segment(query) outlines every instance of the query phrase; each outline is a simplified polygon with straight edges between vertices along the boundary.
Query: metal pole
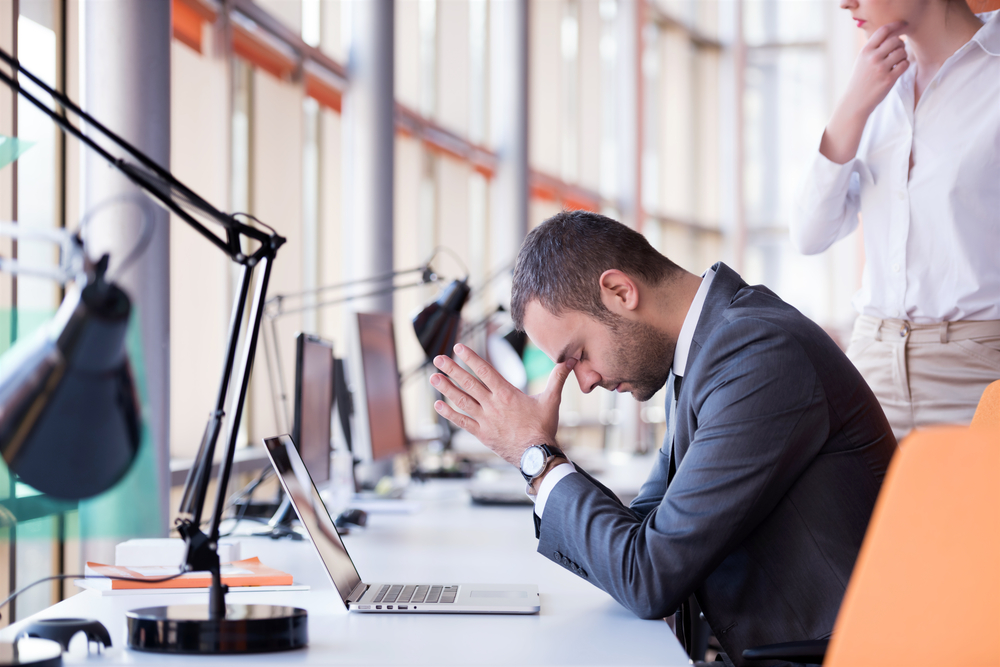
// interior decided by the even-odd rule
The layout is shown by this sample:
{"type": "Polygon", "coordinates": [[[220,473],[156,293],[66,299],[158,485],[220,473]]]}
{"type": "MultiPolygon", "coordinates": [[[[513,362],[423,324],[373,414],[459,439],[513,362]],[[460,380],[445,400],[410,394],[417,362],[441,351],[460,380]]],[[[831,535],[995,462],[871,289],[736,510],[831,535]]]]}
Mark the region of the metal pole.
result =
{"type": "MultiPolygon", "coordinates": [[[[345,278],[391,274],[393,267],[393,206],[395,115],[394,85],[394,0],[370,0],[369,2],[349,3],[351,34],[348,63],[351,85],[344,97],[343,114],[343,207],[344,256],[345,278]]],[[[360,299],[353,304],[354,310],[392,312],[393,302],[391,290],[380,294],[360,299]]],[[[374,287],[391,287],[391,277],[374,287]]]]}
{"type": "MultiPolygon", "coordinates": [[[[528,230],[529,191],[528,134],[528,94],[529,6],[527,0],[492,0],[490,4],[490,76],[491,88],[490,139],[498,158],[497,169],[491,183],[490,264],[491,271],[497,271],[514,260],[528,230]]],[[[496,297],[500,303],[510,303],[510,280],[498,279],[495,284],[496,297]]]]}
{"type": "MultiPolygon", "coordinates": [[[[169,169],[170,143],[170,72],[171,0],[103,0],[85,3],[82,17],[85,46],[85,109],[162,166],[169,169]]],[[[141,261],[136,263],[117,280],[134,301],[142,341],[149,428],[152,435],[157,472],[161,528],[166,535],[168,512],[170,354],[169,349],[169,215],[153,206],[154,235],[141,261]]],[[[94,219],[86,242],[92,257],[110,251],[113,263],[124,258],[138,240],[142,225],[131,206],[111,206],[94,219]]],[[[136,191],[134,185],[93,151],[84,153],[84,213],[107,199],[136,191]]]]}

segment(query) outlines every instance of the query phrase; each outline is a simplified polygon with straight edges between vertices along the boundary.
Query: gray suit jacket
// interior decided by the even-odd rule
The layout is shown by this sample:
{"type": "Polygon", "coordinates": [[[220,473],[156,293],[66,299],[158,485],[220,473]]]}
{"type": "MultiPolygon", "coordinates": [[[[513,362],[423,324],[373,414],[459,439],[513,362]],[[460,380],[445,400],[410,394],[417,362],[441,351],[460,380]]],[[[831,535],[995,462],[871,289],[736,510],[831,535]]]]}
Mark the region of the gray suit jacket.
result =
{"type": "Polygon", "coordinates": [[[672,425],[677,459],[676,473],[668,489],[669,437],[650,476],[629,508],[587,474],[568,475],[554,487],[539,525],[539,552],[597,585],[641,618],[660,618],[671,614],[693,593],[724,649],[738,666],[744,648],[778,642],[825,638],[830,634],[896,440],[873,393],[845,355],[818,326],[762,286],[749,287],[734,271],[720,262],[696,329],[672,425]]]}

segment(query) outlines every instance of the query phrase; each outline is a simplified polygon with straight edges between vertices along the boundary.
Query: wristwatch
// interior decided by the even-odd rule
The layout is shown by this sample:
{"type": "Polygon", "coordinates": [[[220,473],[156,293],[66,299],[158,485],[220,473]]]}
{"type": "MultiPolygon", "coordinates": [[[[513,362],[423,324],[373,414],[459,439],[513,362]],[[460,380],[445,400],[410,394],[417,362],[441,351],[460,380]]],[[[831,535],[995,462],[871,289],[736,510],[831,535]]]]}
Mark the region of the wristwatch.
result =
{"type": "Polygon", "coordinates": [[[560,457],[565,458],[565,454],[558,447],[542,443],[530,446],[526,449],[522,455],[520,463],[520,471],[523,476],[530,485],[543,472],[550,461],[554,458],[560,457]]]}

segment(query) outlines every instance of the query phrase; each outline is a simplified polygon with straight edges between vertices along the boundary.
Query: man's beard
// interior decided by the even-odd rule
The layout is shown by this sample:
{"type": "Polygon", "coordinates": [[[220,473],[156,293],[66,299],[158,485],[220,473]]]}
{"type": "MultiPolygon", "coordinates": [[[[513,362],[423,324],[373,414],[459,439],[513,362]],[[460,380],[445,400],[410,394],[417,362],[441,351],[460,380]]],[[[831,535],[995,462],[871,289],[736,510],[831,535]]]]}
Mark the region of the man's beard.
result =
{"type": "Polygon", "coordinates": [[[617,384],[624,383],[631,385],[631,393],[638,402],[648,401],[666,382],[669,376],[676,342],[649,324],[618,318],[609,327],[617,343],[612,364],[617,377],[616,384],[605,388],[613,390],[617,384]]]}

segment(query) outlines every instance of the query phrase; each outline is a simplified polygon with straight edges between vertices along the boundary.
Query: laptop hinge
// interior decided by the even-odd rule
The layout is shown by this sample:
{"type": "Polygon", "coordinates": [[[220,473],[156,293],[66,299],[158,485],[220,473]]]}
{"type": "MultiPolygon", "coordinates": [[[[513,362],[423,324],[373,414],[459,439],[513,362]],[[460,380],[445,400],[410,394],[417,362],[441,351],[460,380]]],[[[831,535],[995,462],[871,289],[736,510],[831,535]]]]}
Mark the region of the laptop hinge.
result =
{"type": "Polygon", "coordinates": [[[370,585],[363,583],[365,582],[360,582],[351,592],[348,597],[348,602],[356,602],[360,600],[368,589],[370,585]]]}

